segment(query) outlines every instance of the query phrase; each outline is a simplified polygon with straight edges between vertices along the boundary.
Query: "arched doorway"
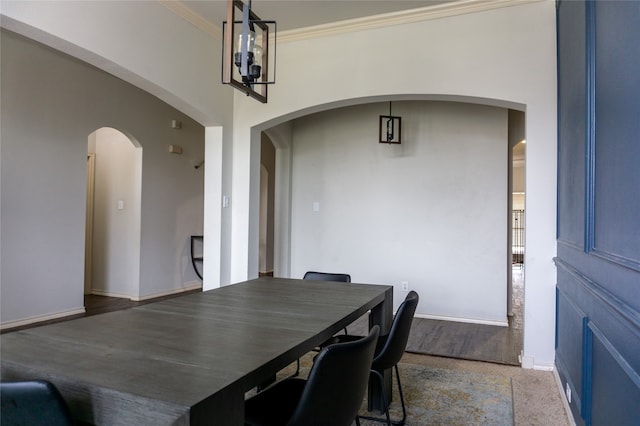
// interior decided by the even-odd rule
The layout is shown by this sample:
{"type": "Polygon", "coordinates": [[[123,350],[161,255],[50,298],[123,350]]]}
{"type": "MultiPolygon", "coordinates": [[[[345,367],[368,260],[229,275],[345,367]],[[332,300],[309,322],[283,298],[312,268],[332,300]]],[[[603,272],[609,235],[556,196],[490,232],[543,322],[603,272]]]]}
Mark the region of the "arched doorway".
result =
{"type": "Polygon", "coordinates": [[[274,146],[268,135],[262,132],[261,139],[260,195],[260,207],[259,270],[259,276],[274,276],[274,203],[276,160],[276,151],[274,146]]]}
{"type": "Polygon", "coordinates": [[[139,290],[140,268],[141,202],[142,147],[136,140],[113,128],[103,127],[90,134],[88,138],[87,209],[87,239],[85,249],[85,294],[91,294],[131,299],[137,297],[139,290]]]}
{"type": "MultiPolygon", "coordinates": [[[[426,319],[442,321],[457,319],[453,324],[464,330],[480,325],[495,332],[502,346],[486,359],[516,364],[522,347],[522,308],[517,322],[507,316],[507,303],[511,301],[511,279],[510,222],[513,191],[507,189],[516,168],[519,179],[512,187],[522,192],[524,157],[517,156],[518,164],[514,166],[510,147],[524,138],[524,111],[479,103],[434,101],[399,101],[398,108],[405,116],[412,135],[403,145],[391,147],[372,144],[369,137],[370,117],[375,117],[382,103],[367,103],[296,118],[296,123],[290,125],[290,146],[282,150],[295,153],[278,156],[278,178],[275,192],[289,197],[284,207],[276,203],[276,208],[289,214],[278,242],[286,241],[286,233],[290,231],[292,277],[299,277],[304,269],[321,262],[352,273],[364,282],[386,282],[398,285],[397,299],[403,298],[403,282],[420,292],[429,293],[449,291],[448,297],[437,299],[420,314],[426,319]],[[482,306],[491,304],[498,319],[477,316],[479,297],[467,298],[467,294],[481,288],[482,306]],[[474,277],[461,281],[450,273],[461,261],[474,277]],[[329,232],[334,232],[335,247],[321,240],[329,232]],[[417,261],[407,261],[413,253],[427,253],[417,261]],[[373,251],[369,248],[386,237],[386,244],[373,251]],[[385,269],[390,264],[400,273],[395,277],[385,269]],[[370,262],[378,253],[384,253],[385,259],[370,262]],[[512,123],[511,115],[517,115],[521,121],[512,123]],[[345,245],[353,248],[336,255],[345,245]],[[418,239],[412,235],[423,232],[424,238],[418,239]],[[440,285],[451,276],[451,285],[440,285]],[[410,228],[406,224],[412,217],[416,218],[410,228]],[[518,331],[506,326],[516,322],[518,331]],[[410,175],[411,179],[400,182],[403,175],[410,175]],[[469,299],[474,303],[470,306],[462,307],[469,299]],[[442,314],[445,308],[456,315],[442,314]],[[377,215],[375,221],[369,220],[374,211],[377,215]],[[415,246],[410,251],[405,248],[413,242],[415,246]],[[393,259],[394,252],[404,254],[393,259]],[[447,303],[454,298],[461,303],[447,303]],[[485,250],[490,241],[492,250],[485,250]],[[342,224],[350,219],[348,228],[342,224]],[[433,219],[425,222],[425,215],[433,219]],[[376,272],[377,265],[385,265],[376,272]]],[[[520,284],[518,295],[523,298],[524,285],[520,284]]],[[[285,134],[269,128],[262,132],[285,134]]],[[[283,247],[276,243],[275,252],[280,252],[283,247]]],[[[459,328],[451,327],[452,335],[459,328]]]]}

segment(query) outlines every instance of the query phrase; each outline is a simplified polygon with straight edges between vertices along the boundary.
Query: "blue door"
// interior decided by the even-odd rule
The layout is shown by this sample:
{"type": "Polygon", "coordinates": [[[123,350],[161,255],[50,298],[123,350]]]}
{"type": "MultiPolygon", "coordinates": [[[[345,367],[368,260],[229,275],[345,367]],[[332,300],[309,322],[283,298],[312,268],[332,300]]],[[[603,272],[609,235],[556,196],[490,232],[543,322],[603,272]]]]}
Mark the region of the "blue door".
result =
{"type": "Polygon", "coordinates": [[[640,1],[582,1],[564,0],[557,3],[558,57],[558,229],[556,331],[556,365],[577,425],[640,425],[640,1]]]}

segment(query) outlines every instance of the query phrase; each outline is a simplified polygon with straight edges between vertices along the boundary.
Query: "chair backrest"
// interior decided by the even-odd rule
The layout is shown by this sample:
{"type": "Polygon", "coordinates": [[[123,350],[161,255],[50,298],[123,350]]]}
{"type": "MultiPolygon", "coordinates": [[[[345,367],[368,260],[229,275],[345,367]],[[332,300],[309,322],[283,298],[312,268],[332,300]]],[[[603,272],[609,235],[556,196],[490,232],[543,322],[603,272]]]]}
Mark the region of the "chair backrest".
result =
{"type": "Polygon", "coordinates": [[[302,279],[308,280],[331,281],[341,282],[345,282],[349,283],[351,282],[351,278],[349,274],[334,273],[330,273],[311,271],[307,271],[302,279]]]}
{"type": "Polygon", "coordinates": [[[399,362],[405,351],[414,314],[419,300],[419,296],[415,291],[411,291],[407,296],[398,309],[392,323],[390,331],[387,336],[383,336],[384,342],[383,346],[377,352],[372,364],[372,368],[379,371],[391,368],[399,362]]]}
{"type": "Polygon", "coordinates": [[[295,411],[287,424],[289,426],[312,426],[317,425],[348,426],[352,424],[360,408],[367,388],[372,360],[379,333],[379,326],[372,327],[369,335],[359,340],[343,343],[332,344],[323,348],[316,358],[309,374],[307,382],[295,411]]]}
{"type": "Polygon", "coordinates": [[[24,425],[71,426],[73,422],[70,412],[62,396],[52,383],[44,381],[23,381],[21,382],[12,382],[0,383],[1,419],[3,426],[16,425],[24,425]]]}

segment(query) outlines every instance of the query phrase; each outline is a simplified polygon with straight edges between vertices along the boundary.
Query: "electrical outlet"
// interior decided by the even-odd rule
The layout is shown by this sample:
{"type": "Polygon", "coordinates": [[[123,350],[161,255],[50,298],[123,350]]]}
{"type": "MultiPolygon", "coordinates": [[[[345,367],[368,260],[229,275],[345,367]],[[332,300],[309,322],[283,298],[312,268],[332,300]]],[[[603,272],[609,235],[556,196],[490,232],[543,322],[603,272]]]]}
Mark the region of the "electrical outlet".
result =
{"type": "Polygon", "coordinates": [[[401,284],[402,291],[408,292],[409,290],[409,282],[407,281],[402,281],[401,284]]]}
{"type": "Polygon", "coordinates": [[[571,389],[568,382],[566,384],[566,391],[565,391],[568,402],[569,403],[571,403],[571,389]]]}

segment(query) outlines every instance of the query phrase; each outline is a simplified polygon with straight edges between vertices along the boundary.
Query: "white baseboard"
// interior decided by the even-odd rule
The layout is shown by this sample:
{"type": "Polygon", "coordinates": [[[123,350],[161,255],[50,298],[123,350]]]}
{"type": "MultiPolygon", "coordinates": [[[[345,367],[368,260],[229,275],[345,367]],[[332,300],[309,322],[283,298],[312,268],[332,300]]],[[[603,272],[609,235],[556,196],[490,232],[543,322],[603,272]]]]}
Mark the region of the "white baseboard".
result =
{"type": "Polygon", "coordinates": [[[530,369],[542,371],[555,371],[555,364],[539,363],[535,363],[534,357],[530,356],[526,356],[522,350],[518,356],[522,368],[526,369],[530,369]]]}
{"type": "Polygon", "coordinates": [[[415,314],[415,317],[420,318],[447,321],[478,324],[508,327],[508,320],[500,321],[487,320],[466,318],[452,317],[435,315],[419,314],[415,314]]]}
{"type": "Polygon", "coordinates": [[[5,322],[0,324],[0,330],[3,330],[27,325],[40,322],[57,319],[69,316],[77,315],[86,313],[84,307],[82,308],[50,314],[36,316],[24,319],[5,322]]]}
{"type": "Polygon", "coordinates": [[[564,408],[568,418],[571,426],[576,426],[575,420],[572,413],[563,388],[561,379],[556,368],[553,368],[553,374],[560,393],[564,408]]]}
{"type": "Polygon", "coordinates": [[[92,295],[108,297],[121,298],[133,300],[129,294],[117,293],[110,292],[101,290],[92,289],[90,294],[92,295]]]}
{"type": "Polygon", "coordinates": [[[141,296],[137,298],[131,298],[131,300],[136,301],[141,301],[155,298],[160,297],[172,295],[194,290],[202,289],[202,282],[192,282],[192,284],[187,285],[180,288],[162,292],[141,296]]]}
{"type": "Polygon", "coordinates": [[[150,294],[142,296],[132,296],[128,294],[113,293],[99,290],[92,290],[91,294],[101,296],[123,298],[128,299],[134,301],[142,301],[155,298],[177,294],[198,289],[202,289],[202,283],[193,281],[184,286],[179,288],[161,292],[157,293],[150,294]]]}
{"type": "Polygon", "coordinates": [[[533,367],[534,370],[545,371],[554,371],[554,369],[555,369],[553,365],[545,364],[534,364],[533,367]]]}

